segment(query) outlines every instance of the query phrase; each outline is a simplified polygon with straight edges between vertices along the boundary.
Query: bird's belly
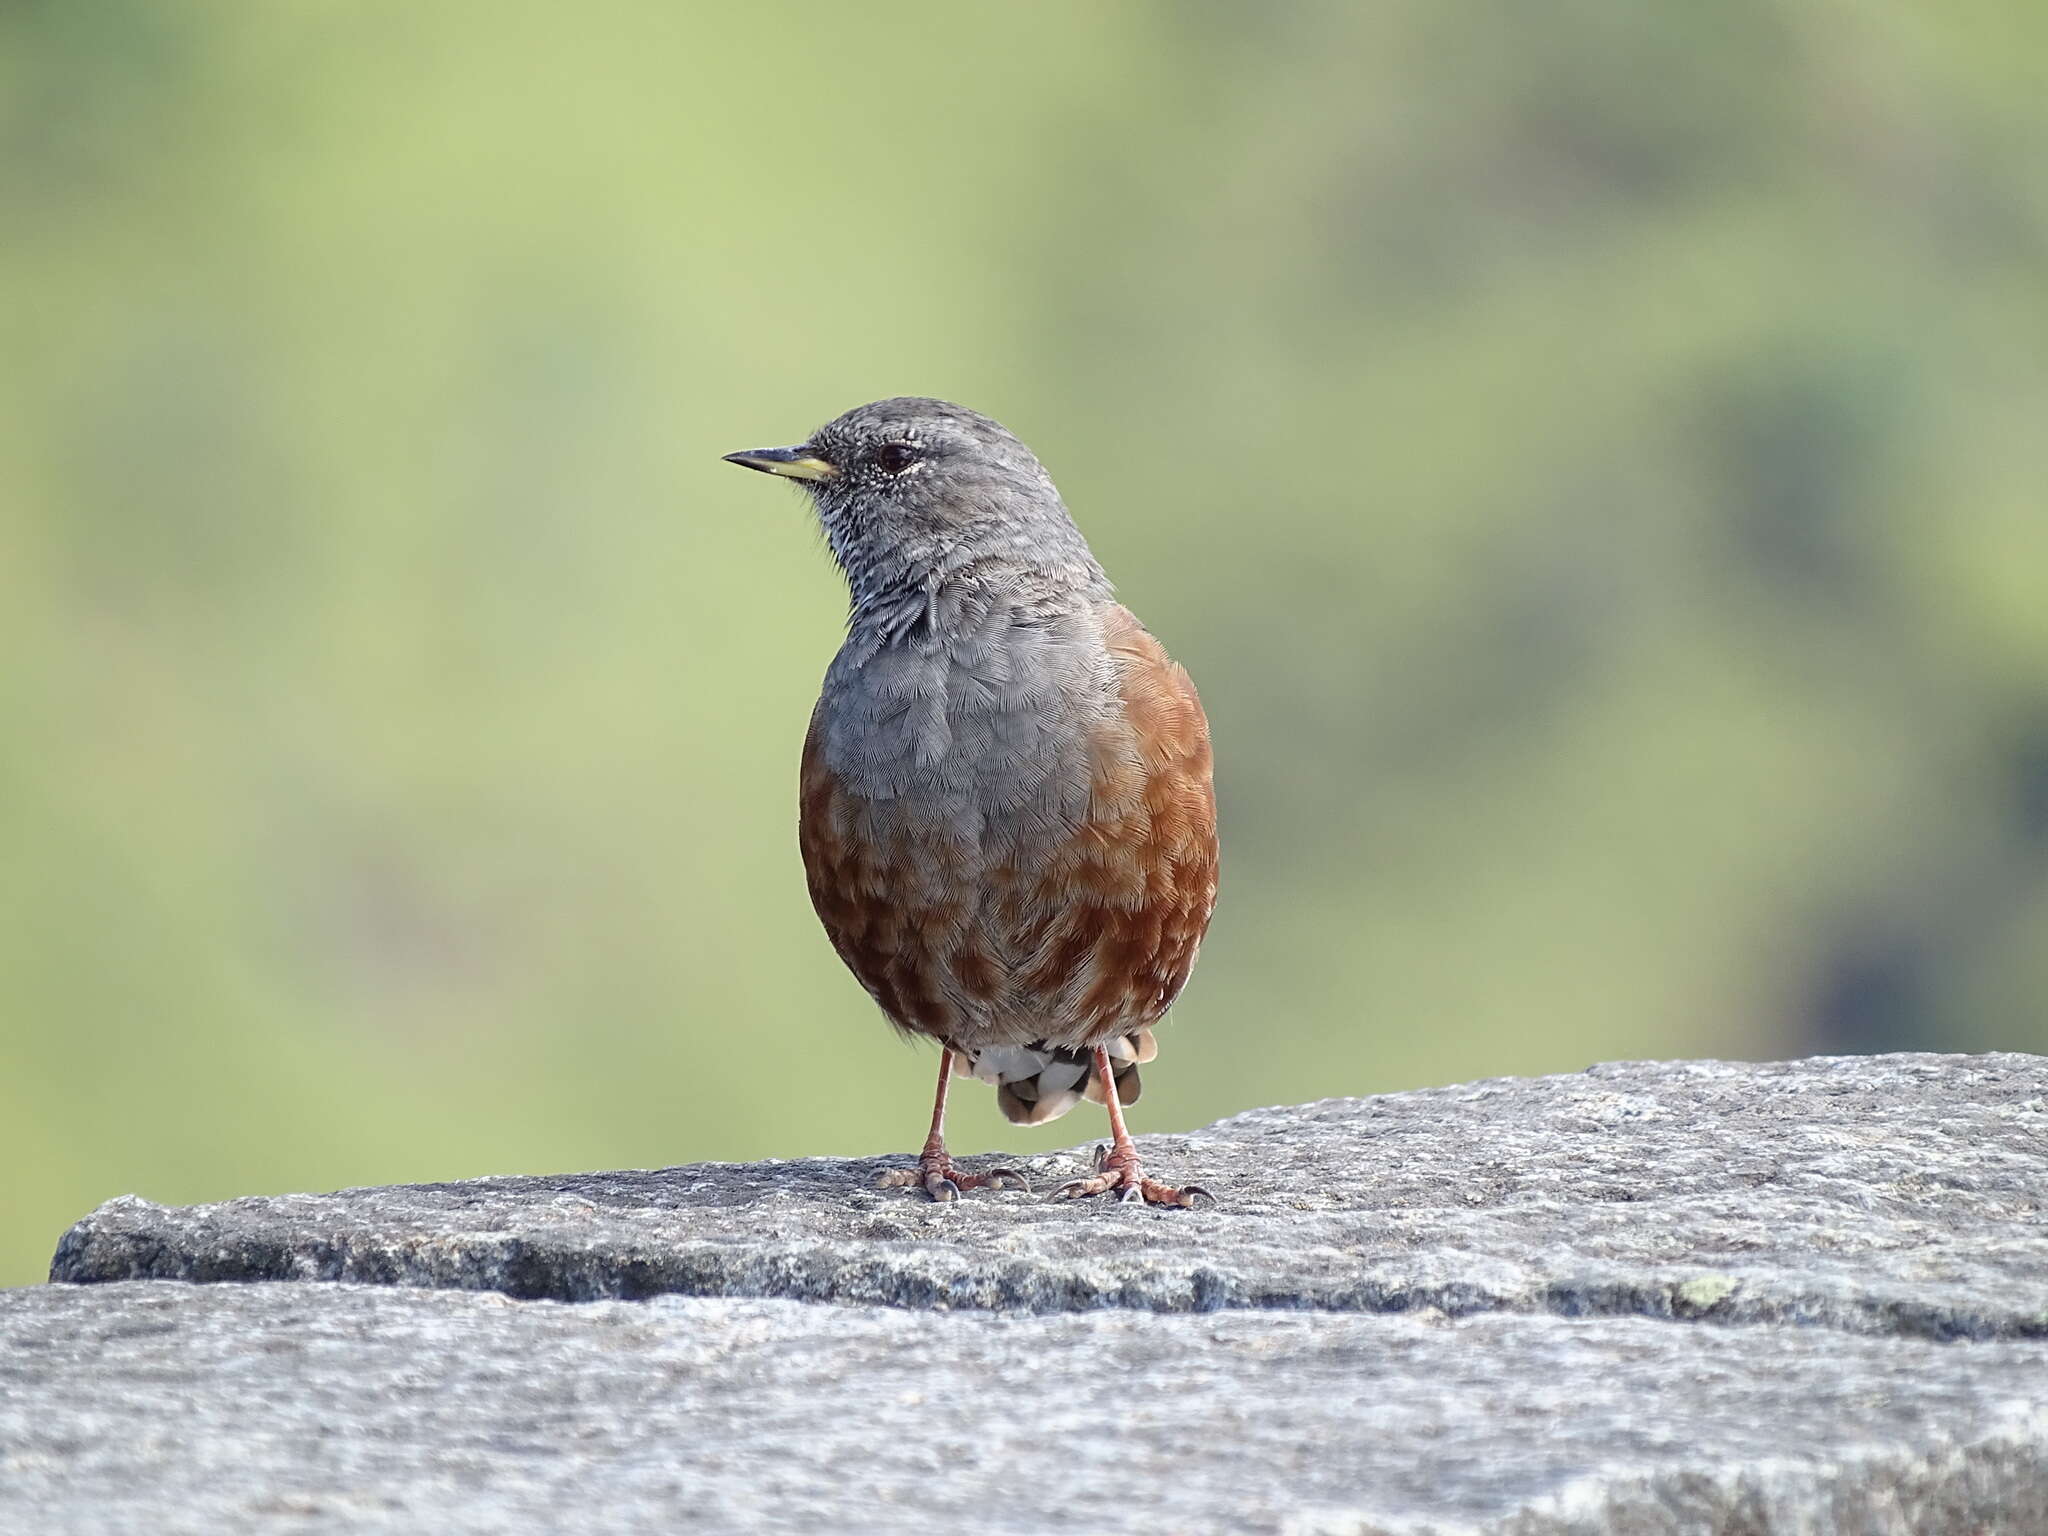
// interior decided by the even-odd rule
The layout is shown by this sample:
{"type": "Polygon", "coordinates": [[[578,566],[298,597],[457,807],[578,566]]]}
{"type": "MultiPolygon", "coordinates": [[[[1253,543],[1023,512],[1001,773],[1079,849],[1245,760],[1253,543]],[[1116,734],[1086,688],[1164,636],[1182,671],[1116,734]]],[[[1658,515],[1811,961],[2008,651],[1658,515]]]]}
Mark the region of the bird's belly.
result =
{"type": "Polygon", "coordinates": [[[1017,625],[937,653],[850,646],[833,665],[806,747],[801,839],[814,904],[841,957],[898,1025],[966,1047],[1051,1041],[1065,1048],[1120,1037],[1159,1019],[1188,976],[1214,900],[1216,849],[1205,736],[1191,692],[1168,737],[1140,740],[1099,612],[1044,626],[1017,625]]]}
{"type": "Polygon", "coordinates": [[[1077,951],[1048,966],[1045,937],[1061,916],[1058,880],[1090,818],[1090,740],[1072,714],[1026,700],[1013,707],[955,696],[944,710],[914,700],[900,711],[818,722],[819,778],[832,792],[806,794],[801,833],[814,902],[841,956],[894,1021],[961,1046],[1036,1041],[1059,1027],[1066,1000],[1090,959],[1077,951]]]}

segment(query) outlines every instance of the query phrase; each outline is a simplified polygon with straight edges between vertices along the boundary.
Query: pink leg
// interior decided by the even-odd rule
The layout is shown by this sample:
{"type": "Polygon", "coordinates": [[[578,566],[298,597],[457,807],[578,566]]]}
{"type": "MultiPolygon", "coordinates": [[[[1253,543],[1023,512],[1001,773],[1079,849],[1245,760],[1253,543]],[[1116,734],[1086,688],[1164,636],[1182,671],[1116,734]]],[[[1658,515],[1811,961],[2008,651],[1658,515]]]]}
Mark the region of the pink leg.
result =
{"type": "Polygon", "coordinates": [[[976,1174],[957,1169],[944,1146],[943,1125],[953,1059],[952,1050],[942,1048],[930,1131],[916,1169],[891,1170],[880,1178],[880,1187],[922,1187],[935,1202],[955,1201],[963,1190],[981,1187],[1029,1189],[1024,1177],[1013,1169],[999,1168],[976,1174]]]}
{"type": "Polygon", "coordinates": [[[1199,1184],[1177,1189],[1142,1176],[1135,1146],[1126,1128],[1115,1083],[1114,1070],[1106,1048],[1097,1047],[1093,1053],[1094,1065],[1101,1085],[1112,1134],[1111,1146],[1097,1149],[1095,1176],[1068,1182],[1055,1192],[1055,1198],[1077,1198],[1117,1190],[1119,1200],[1191,1207],[1201,1198],[1215,1204],[1215,1197],[1199,1184]]]}

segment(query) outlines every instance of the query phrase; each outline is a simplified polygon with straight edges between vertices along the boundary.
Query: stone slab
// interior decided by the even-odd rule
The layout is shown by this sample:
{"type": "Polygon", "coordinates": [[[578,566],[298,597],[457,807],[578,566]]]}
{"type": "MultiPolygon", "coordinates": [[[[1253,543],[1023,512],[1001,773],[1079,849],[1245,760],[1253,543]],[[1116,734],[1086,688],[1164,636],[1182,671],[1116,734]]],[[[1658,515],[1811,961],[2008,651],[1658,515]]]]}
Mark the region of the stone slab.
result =
{"type": "Polygon", "coordinates": [[[1192,1317],[1126,1309],[1037,1316],[683,1297],[574,1306],[484,1294],[325,1284],[221,1285],[126,1283],[0,1292],[0,1530],[56,1536],[239,1532],[1226,1532],[1347,1533],[1351,1536],[1571,1536],[1712,1533],[1897,1536],[2048,1530],[2048,1343],[1957,1343],[1769,1326],[1712,1327],[1643,1318],[1239,1311],[1192,1317]]]}
{"type": "Polygon", "coordinates": [[[1141,1138],[1153,1173],[1214,1188],[1222,1207],[1188,1212],[1048,1201],[1043,1193],[1085,1168],[1084,1152],[1020,1159],[1039,1193],[975,1193],[951,1206],[873,1187],[879,1172],[906,1159],[827,1159],[521,1178],[253,1198],[182,1209],[119,1198],[91,1214],[61,1241],[53,1280],[346,1280],[576,1301],[675,1294],[1047,1313],[1099,1309],[1503,1312],[1815,1325],[1844,1333],[1975,1340],[2048,1338],[2048,1059],[2009,1054],[1818,1059],[1784,1063],[1623,1063],[1568,1076],[1509,1080],[1249,1112],[1194,1133],[1141,1138]]]}

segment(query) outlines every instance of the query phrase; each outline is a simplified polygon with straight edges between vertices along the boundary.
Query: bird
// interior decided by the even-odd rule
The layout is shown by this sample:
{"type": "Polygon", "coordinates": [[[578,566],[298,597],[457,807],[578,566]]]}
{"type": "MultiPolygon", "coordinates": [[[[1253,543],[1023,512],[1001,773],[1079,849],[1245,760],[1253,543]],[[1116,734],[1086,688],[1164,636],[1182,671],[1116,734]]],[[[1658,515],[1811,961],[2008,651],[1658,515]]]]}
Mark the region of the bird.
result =
{"type": "Polygon", "coordinates": [[[1089,1175],[1060,1185],[1055,1199],[1111,1194],[1121,1201],[1187,1208],[1215,1198],[1200,1184],[1177,1188],[1146,1177],[1123,1115],[1157,1049],[1154,1030],[1187,983],[1215,907],[1219,862],[1209,725],[1190,676],[1120,602],[1046,470],[1023,442],[992,418],[937,398],[895,397],[852,408],[794,446],[731,452],[726,461],[795,482],[806,492],[850,594],[846,638],[828,667],[801,753],[797,839],[813,906],[837,954],[899,1032],[936,1041],[941,1055],[930,1130],[914,1169],[890,1169],[881,1182],[952,1202],[968,1189],[1028,1187],[1014,1168],[969,1172],[951,1160],[943,1135],[950,1077],[990,1083],[1009,1122],[1045,1124],[1087,1099],[1105,1107],[1110,1134],[1089,1175]]]}

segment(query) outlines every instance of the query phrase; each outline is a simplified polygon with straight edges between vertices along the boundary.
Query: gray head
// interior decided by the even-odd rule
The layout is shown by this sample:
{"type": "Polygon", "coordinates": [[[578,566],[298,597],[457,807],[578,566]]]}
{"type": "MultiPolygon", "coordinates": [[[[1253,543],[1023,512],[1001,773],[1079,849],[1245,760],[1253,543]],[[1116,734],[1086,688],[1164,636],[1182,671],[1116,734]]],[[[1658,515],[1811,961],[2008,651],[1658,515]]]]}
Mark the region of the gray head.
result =
{"type": "Polygon", "coordinates": [[[967,581],[1107,595],[1109,587],[1047,474],[1029,448],[994,420],[960,406],[927,397],[897,397],[857,407],[817,430],[802,445],[726,454],[728,461],[795,480],[810,493],[833,554],[847,576],[856,610],[872,602],[967,581]]]}

